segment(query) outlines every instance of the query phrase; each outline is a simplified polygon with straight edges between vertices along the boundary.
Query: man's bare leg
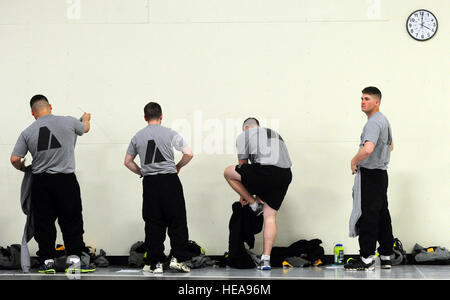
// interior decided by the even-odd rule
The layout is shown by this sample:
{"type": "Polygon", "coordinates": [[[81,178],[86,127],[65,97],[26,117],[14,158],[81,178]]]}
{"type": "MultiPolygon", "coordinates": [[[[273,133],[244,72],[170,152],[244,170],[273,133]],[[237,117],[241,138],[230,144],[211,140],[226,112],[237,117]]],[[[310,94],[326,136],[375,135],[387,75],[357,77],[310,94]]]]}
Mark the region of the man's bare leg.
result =
{"type": "Polygon", "coordinates": [[[249,193],[245,187],[241,182],[241,175],[235,171],[235,166],[233,165],[228,167],[227,167],[224,172],[224,176],[227,181],[232,188],[249,204],[251,204],[255,203],[256,199],[249,193]]]}
{"type": "Polygon", "coordinates": [[[277,228],[276,219],[277,211],[273,209],[266,203],[264,203],[264,221],[263,244],[263,255],[265,255],[270,256],[272,248],[274,244],[277,232],[277,228]]]}

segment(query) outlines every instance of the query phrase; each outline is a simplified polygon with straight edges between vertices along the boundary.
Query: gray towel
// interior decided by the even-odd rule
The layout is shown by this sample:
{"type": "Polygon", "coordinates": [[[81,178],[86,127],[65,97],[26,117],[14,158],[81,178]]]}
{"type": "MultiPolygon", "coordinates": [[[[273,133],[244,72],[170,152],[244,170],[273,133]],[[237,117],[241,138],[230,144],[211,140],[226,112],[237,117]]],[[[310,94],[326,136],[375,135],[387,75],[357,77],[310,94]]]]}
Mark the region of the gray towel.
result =
{"type": "Polygon", "coordinates": [[[356,224],[359,219],[361,215],[361,176],[359,167],[355,176],[353,189],[352,191],[353,203],[353,207],[349,223],[349,235],[350,237],[354,237],[358,236],[359,233],[357,229],[356,224]]]}
{"type": "Polygon", "coordinates": [[[30,255],[28,247],[28,242],[33,238],[34,234],[34,230],[32,217],[31,210],[31,195],[32,175],[31,168],[30,166],[25,169],[24,175],[21,186],[21,191],[20,198],[22,210],[25,215],[27,215],[26,222],[22,239],[21,250],[21,263],[22,269],[24,273],[29,273],[31,265],[30,259],[30,255]]]}

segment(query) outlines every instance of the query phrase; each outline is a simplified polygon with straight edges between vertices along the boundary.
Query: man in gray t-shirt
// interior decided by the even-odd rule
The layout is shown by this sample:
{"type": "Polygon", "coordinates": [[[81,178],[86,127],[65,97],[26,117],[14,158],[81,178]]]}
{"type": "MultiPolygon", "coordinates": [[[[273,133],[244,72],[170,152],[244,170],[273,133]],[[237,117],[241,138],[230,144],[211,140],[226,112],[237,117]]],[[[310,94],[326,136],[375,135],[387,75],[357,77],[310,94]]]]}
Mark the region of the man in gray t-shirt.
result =
{"type": "Polygon", "coordinates": [[[380,255],[382,268],[391,268],[390,256],[393,252],[393,238],[391,220],[387,200],[388,177],[387,170],[390,159],[390,154],[393,149],[392,131],[388,120],[379,110],[381,99],[381,93],[377,87],[368,87],[362,90],[361,103],[361,109],[367,115],[368,120],[363,129],[358,153],[351,159],[351,172],[356,175],[354,190],[354,206],[350,220],[351,236],[359,235],[360,254],[361,258],[356,260],[352,260],[344,266],[347,270],[374,270],[374,258],[377,241],[380,245],[378,251],[380,255]]]}
{"type": "Polygon", "coordinates": [[[292,165],[288,151],[284,141],[280,135],[275,131],[268,128],[260,127],[257,119],[253,118],[247,118],[243,124],[243,132],[237,137],[236,148],[237,146],[238,165],[232,165],[226,168],[224,172],[224,176],[231,188],[237,192],[240,196],[240,201],[242,205],[249,205],[258,217],[262,212],[264,216],[264,246],[260,268],[263,270],[270,270],[270,255],[276,235],[276,218],[277,212],[280,208],[292,179],[291,166],[292,165]]]}
{"type": "Polygon", "coordinates": [[[153,122],[138,132],[136,134],[132,139],[127,150],[128,154],[134,157],[139,154],[141,163],[140,172],[142,176],[164,174],[177,173],[178,170],[174,160],[174,153],[173,148],[182,152],[188,146],[184,139],[175,131],[160,124],[153,124],[153,122]]]}
{"type": "Polygon", "coordinates": [[[184,262],[191,258],[188,248],[188,232],[185,203],[182,186],[178,176],[180,169],[190,162],[193,157],[191,149],[180,135],[175,131],[161,125],[162,117],[162,111],[159,103],[151,102],[144,107],[145,119],[148,125],[137,133],[131,140],[127,150],[124,164],[129,170],[143,178],[143,202],[142,215],[145,222],[145,246],[147,254],[143,271],[159,273],[163,271],[163,264],[166,259],[164,252],[164,242],[167,230],[170,238],[173,257],[170,262],[169,267],[178,271],[185,272],[191,271],[184,262]],[[183,153],[181,160],[175,165],[173,148],[183,153]],[[134,160],[138,154],[140,159],[140,167],[134,160]]]}
{"type": "MultiPolygon", "coordinates": [[[[17,169],[23,171],[27,169],[24,158],[29,151],[32,157],[31,211],[34,219],[34,235],[39,247],[38,255],[44,264],[38,272],[45,273],[55,273],[55,253],[56,232],[55,221],[57,218],[61,229],[67,253],[69,257],[69,271],[75,268],[79,270],[81,252],[84,251],[82,209],[79,185],[75,175],[75,161],[74,150],[77,137],[82,135],[90,130],[90,114],[84,113],[80,121],[72,117],[57,116],[52,114],[52,106],[44,95],[34,95],[30,101],[30,106],[32,110],[32,114],[36,120],[20,134],[11,156],[11,163],[17,169]]],[[[89,271],[88,266],[82,266],[83,271],[89,271]]]]}
{"type": "Polygon", "coordinates": [[[75,157],[74,152],[77,136],[82,136],[85,132],[85,125],[76,118],[69,116],[58,116],[51,114],[41,116],[22,132],[19,137],[13,150],[12,155],[23,158],[29,151],[33,159],[32,166],[33,174],[47,173],[52,174],[56,174],[60,173],[67,174],[75,172],[75,157]]]}
{"type": "Polygon", "coordinates": [[[369,169],[376,169],[387,170],[393,143],[392,142],[392,136],[390,124],[386,117],[380,112],[378,111],[368,117],[368,120],[363,129],[360,140],[360,150],[364,147],[367,142],[369,142],[375,145],[371,154],[365,159],[359,162],[359,167],[363,167],[369,169]]]}
{"type": "Polygon", "coordinates": [[[292,164],[289,155],[287,148],[284,141],[278,133],[272,129],[256,126],[243,131],[237,138],[236,144],[237,148],[238,159],[241,160],[249,159],[251,163],[255,163],[263,165],[270,165],[282,168],[290,168],[292,164]]]}

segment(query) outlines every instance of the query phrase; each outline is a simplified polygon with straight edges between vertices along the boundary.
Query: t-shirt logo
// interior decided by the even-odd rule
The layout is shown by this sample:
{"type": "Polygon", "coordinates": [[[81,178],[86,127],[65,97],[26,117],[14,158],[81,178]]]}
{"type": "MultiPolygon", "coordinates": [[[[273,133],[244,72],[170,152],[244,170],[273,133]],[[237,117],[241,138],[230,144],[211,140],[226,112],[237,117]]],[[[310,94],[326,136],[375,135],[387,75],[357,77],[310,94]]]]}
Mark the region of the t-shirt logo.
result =
{"type": "Polygon", "coordinates": [[[145,159],[145,165],[162,162],[166,161],[159,149],[156,146],[156,144],[154,140],[149,140],[147,146],[146,154],[145,159]]]}
{"type": "Polygon", "coordinates": [[[44,126],[39,129],[39,133],[37,149],[38,152],[47,150],[52,149],[61,148],[61,145],[57,139],[51,132],[48,128],[44,126]]]}

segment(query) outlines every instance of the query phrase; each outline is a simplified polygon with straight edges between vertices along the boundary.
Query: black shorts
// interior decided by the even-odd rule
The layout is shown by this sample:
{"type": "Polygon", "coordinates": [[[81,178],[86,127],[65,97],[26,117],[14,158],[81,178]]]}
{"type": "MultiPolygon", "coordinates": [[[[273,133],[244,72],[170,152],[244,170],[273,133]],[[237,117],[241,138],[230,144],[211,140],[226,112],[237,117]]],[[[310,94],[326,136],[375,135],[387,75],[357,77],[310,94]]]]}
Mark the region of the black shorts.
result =
{"type": "Polygon", "coordinates": [[[273,209],[277,210],[280,208],[292,179],[292,174],[290,168],[281,168],[271,165],[249,164],[243,164],[235,166],[235,170],[241,175],[241,181],[250,194],[258,196],[273,209]]]}

